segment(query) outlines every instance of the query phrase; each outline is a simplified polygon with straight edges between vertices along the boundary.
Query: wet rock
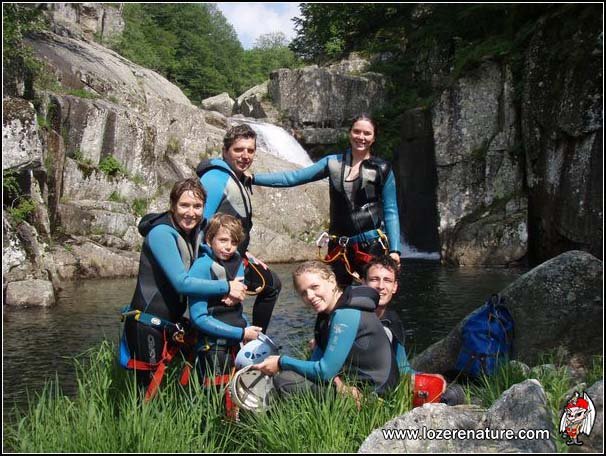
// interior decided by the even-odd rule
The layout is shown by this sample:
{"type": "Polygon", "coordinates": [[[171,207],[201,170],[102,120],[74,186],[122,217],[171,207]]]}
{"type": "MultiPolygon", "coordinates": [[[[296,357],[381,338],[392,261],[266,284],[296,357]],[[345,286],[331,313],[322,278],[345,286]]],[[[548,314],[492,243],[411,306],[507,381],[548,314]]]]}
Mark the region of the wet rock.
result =
{"type": "Polygon", "coordinates": [[[52,282],[45,280],[34,279],[32,280],[15,281],[7,284],[6,291],[5,304],[9,306],[30,307],[30,306],[49,307],[55,305],[55,296],[52,282]]]}
{"type": "Polygon", "coordinates": [[[518,140],[516,127],[517,117],[513,94],[513,78],[510,68],[494,62],[485,62],[472,76],[460,78],[454,86],[443,92],[439,100],[432,109],[432,126],[437,174],[437,205],[439,217],[439,230],[442,248],[442,258],[448,262],[461,265],[502,265],[518,261],[526,255],[528,238],[526,223],[527,204],[523,192],[521,157],[513,153],[518,140]]]}

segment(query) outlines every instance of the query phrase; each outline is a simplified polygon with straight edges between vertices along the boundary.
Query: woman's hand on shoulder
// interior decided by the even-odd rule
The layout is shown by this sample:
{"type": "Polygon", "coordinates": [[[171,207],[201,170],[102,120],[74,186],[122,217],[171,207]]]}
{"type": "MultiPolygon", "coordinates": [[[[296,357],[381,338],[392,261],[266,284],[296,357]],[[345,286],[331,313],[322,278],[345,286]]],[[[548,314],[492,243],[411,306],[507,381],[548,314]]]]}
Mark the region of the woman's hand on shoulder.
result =
{"type": "Polygon", "coordinates": [[[401,263],[400,257],[400,254],[397,252],[391,252],[389,255],[398,265],[399,268],[401,263]]]}

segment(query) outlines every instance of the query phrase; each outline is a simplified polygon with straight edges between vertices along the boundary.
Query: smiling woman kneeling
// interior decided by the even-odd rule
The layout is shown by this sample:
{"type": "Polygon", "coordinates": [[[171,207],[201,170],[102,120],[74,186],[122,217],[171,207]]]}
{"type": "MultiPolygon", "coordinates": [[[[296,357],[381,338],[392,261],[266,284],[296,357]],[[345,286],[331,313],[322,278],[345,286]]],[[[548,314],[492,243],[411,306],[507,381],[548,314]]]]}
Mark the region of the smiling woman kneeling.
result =
{"type": "Polygon", "coordinates": [[[345,387],[339,379],[342,374],[346,377],[347,381],[359,386],[369,386],[380,395],[399,384],[399,374],[397,364],[391,349],[389,340],[375,312],[380,297],[375,290],[366,286],[351,286],[341,290],[337,285],[335,274],[327,265],[318,261],[310,261],[300,265],[293,273],[293,285],[303,301],[314,309],[317,315],[314,332],[316,344],[310,360],[305,361],[288,356],[270,356],[261,363],[254,366],[265,374],[274,376],[274,386],[283,395],[306,389],[316,390],[319,385],[329,382],[339,376],[335,382],[338,390],[358,395],[356,388],[345,387]]]}

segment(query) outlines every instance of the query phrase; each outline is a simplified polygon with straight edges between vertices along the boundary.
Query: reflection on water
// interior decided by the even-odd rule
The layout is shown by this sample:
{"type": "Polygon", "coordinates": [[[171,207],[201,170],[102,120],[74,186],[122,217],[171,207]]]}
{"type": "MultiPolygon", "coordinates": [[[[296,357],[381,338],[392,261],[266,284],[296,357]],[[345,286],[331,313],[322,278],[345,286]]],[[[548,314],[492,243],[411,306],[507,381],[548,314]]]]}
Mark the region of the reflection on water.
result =
{"type": "MultiPolygon", "coordinates": [[[[3,397],[5,409],[16,403],[23,403],[26,397],[26,390],[40,391],[46,380],[58,376],[66,394],[75,392],[74,370],[72,357],[98,344],[103,338],[118,342],[120,328],[119,317],[120,309],[129,303],[136,283],[135,279],[91,280],[67,284],[59,294],[58,305],[50,309],[3,309],[3,397]]],[[[506,269],[461,269],[444,267],[434,262],[404,263],[400,278],[400,290],[394,304],[401,314],[407,330],[407,349],[418,352],[447,334],[462,317],[481,304],[489,294],[500,291],[525,271],[506,269]]],[[[297,354],[313,333],[314,313],[305,307],[294,293],[290,275],[296,264],[271,265],[282,279],[283,289],[271,322],[268,333],[286,354],[297,354]]],[[[249,318],[253,299],[248,299],[244,306],[249,318]]]]}

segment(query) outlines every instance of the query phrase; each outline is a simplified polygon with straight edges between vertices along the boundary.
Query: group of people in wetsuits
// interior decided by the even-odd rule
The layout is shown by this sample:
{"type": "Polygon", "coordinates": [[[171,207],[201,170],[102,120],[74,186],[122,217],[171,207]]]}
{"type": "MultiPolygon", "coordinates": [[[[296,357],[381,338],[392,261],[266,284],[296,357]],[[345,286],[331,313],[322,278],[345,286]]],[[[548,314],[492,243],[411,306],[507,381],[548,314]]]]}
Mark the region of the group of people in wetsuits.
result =
{"type": "Polygon", "coordinates": [[[267,330],[281,287],[280,278],[247,250],[252,226],[251,185],[278,187],[296,186],[328,177],[330,184],[330,226],[327,234],[328,254],[324,260],[303,263],[292,273],[295,290],[317,315],[310,360],[302,360],[287,356],[271,356],[253,367],[273,377],[277,390],[284,394],[333,382],[338,391],[359,397],[359,386],[368,386],[380,394],[397,386],[401,374],[412,373],[404,350],[402,325],[396,313],[385,308],[396,292],[400,255],[400,232],[394,175],[388,162],[372,155],[371,149],[376,138],[377,126],[370,116],[363,114],[354,119],[349,132],[350,148],[343,153],[325,157],[310,167],[294,171],[252,175],[248,173],[256,152],[256,132],[246,124],[230,128],[224,139],[222,157],[202,162],[196,169],[197,177],[176,182],[170,194],[170,210],[161,214],[149,214],[140,221],[139,230],[144,237],[138,278],[133,300],[126,314],[125,333],[121,348],[136,370],[139,383],[148,388],[149,397],[157,390],[164,369],[176,351],[187,347],[196,360],[197,372],[206,384],[223,384],[228,380],[237,348],[267,330]],[[251,323],[246,320],[241,304],[247,294],[256,294],[251,323]],[[362,286],[350,286],[354,280],[362,282],[362,286]],[[196,337],[189,340],[185,335],[194,333],[196,337]]]}

